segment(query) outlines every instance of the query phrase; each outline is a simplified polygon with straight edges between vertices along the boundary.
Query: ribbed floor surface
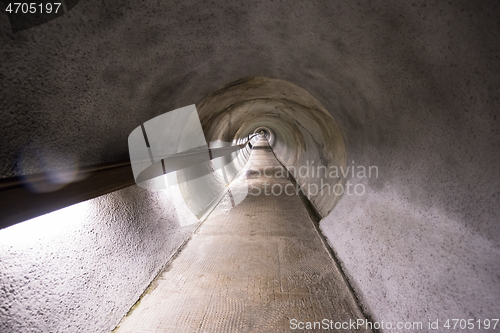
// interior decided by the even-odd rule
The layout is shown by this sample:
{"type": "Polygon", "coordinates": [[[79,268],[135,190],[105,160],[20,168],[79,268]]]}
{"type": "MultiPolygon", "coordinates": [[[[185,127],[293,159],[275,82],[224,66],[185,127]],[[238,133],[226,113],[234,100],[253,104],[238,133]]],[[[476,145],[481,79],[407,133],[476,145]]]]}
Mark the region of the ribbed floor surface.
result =
{"type": "MultiPolygon", "coordinates": [[[[265,140],[260,140],[257,144],[241,177],[234,180],[230,189],[232,196],[248,188],[249,195],[234,208],[229,192],[214,211],[175,258],[158,277],[140,303],[121,323],[116,332],[120,333],[179,332],[289,332],[293,331],[366,332],[353,330],[318,329],[302,330],[294,326],[294,318],[299,322],[317,322],[326,319],[335,322],[345,322],[364,318],[322,242],[298,195],[264,195],[264,185],[267,180],[268,194],[273,183],[283,186],[291,182],[285,178],[266,178],[262,170],[268,165],[267,175],[274,174],[281,166],[272,153],[265,140]],[[257,188],[261,188],[261,194],[257,196],[257,188]]],[[[279,192],[276,185],[275,193],[279,192]]]]}

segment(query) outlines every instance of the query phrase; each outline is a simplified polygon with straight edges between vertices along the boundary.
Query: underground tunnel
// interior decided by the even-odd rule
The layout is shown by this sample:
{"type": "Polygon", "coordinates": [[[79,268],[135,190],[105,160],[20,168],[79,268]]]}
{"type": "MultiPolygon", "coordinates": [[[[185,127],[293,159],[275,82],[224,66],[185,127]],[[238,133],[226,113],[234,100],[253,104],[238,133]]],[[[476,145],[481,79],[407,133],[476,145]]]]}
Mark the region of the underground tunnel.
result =
{"type": "MultiPolygon", "coordinates": [[[[500,132],[498,119],[500,106],[500,5],[491,1],[459,1],[451,3],[379,1],[242,2],[103,2],[65,1],[64,13],[34,25],[2,10],[0,17],[0,108],[2,116],[0,183],[0,332],[270,332],[281,331],[486,332],[499,330],[500,302],[500,132]],[[199,134],[195,146],[206,147],[198,161],[160,157],[150,164],[172,166],[141,183],[137,182],[130,133],[151,133],[148,126],[160,128],[166,135],[184,128],[164,117],[192,106],[199,134]],[[373,328],[341,326],[359,319],[373,328]]],[[[178,150],[159,140],[157,146],[178,158],[178,150]]]]}

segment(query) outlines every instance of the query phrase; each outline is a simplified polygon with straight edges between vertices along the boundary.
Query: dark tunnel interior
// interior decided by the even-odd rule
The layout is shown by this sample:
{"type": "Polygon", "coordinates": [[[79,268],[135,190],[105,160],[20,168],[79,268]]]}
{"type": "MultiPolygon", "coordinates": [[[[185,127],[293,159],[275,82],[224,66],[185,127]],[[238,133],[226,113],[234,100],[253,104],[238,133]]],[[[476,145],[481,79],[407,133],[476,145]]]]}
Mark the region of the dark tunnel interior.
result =
{"type": "MultiPolygon", "coordinates": [[[[0,3],[0,111],[2,116],[0,143],[0,332],[131,332],[134,315],[148,321],[145,307],[161,311],[151,303],[165,287],[174,306],[165,312],[188,311],[182,325],[165,320],[155,332],[302,331],[290,323],[311,318],[365,318],[372,322],[423,322],[423,328],[398,330],[408,332],[459,332],[462,318],[473,332],[492,331],[500,313],[500,3],[496,1],[336,1],[181,1],[65,1],[63,12],[37,24],[7,14],[9,2],[0,3]],[[130,138],[135,129],[141,139],[155,124],[164,130],[162,140],[177,135],[179,141],[169,152],[170,160],[154,159],[153,144],[147,143],[156,176],[137,184],[130,138]],[[200,151],[181,148],[183,139],[194,133],[161,116],[194,104],[200,151]],[[290,308],[326,296],[320,311],[294,318],[290,308]],[[246,271],[246,294],[229,289],[232,274],[246,271]],[[200,295],[189,303],[176,298],[191,282],[200,295]],[[249,292],[253,283],[271,288],[269,299],[255,300],[265,292],[249,292]],[[228,280],[212,288],[207,277],[214,269],[228,280]],[[276,279],[256,274],[262,268],[279,271],[276,279]],[[251,192],[269,180],[271,195],[251,192]],[[295,197],[282,195],[289,185],[300,190],[295,197]],[[459,318],[457,327],[446,328],[446,321],[459,318]]],[[[382,326],[373,332],[399,331],[382,326]]]]}

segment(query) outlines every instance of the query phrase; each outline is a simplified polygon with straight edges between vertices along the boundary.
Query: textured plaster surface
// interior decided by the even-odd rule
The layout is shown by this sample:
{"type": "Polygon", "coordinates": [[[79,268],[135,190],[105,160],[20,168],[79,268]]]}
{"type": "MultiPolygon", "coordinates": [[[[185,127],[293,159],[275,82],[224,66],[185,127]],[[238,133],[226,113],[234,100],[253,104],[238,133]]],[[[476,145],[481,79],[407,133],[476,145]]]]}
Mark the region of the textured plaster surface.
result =
{"type": "MultiPolygon", "coordinates": [[[[386,191],[376,192],[370,191],[362,201],[354,196],[343,198],[332,215],[321,221],[322,231],[329,236],[335,251],[344,262],[343,267],[354,289],[360,297],[363,305],[373,313],[376,321],[407,322],[424,322],[424,330],[415,329],[408,332],[434,331],[426,327],[428,319],[441,321],[440,328],[444,331],[443,325],[447,319],[458,318],[497,318],[500,307],[500,281],[498,274],[500,270],[500,247],[471,229],[433,208],[423,211],[412,203],[402,198],[396,200],[386,191]]],[[[452,329],[453,332],[460,332],[464,329],[452,329]]]]}
{"type": "MultiPolygon", "coordinates": [[[[285,80],[304,88],[330,112],[342,132],[347,152],[347,165],[378,165],[379,177],[361,180],[366,187],[366,195],[340,198],[339,205],[320,224],[367,306],[377,319],[398,318],[420,320],[440,316],[485,318],[499,310],[498,250],[500,241],[500,121],[500,20],[500,8],[496,1],[413,2],[389,1],[356,2],[348,1],[267,2],[251,3],[243,1],[200,3],[196,1],[150,3],[132,1],[114,2],[87,1],[79,3],[70,13],[47,24],[16,34],[10,33],[7,18],[0,13],[0,109],[2,113],[0,177],[33,172],[52,167],[85,165],[127,159],[127,135],[139,124],[166,111],[198,102],[227,83],[246,77],[266,76],[285,80]]],[[[39,310],[25,311],[25,323],[39,310]]],[[[8,275],[22,280],[21,273],[8,275]]]]}
{"type": "Polygon", "coordinates": [[[197,224],[181,227],[167,191],[148,191],[135,186],[90,200],[68,208],[69,216],[59,210],[38,221],[31,220],[0,231],[0,332],[107,332],[113,329],[136,301],[155,276],[177,249],[193,232],[197,224]]]}

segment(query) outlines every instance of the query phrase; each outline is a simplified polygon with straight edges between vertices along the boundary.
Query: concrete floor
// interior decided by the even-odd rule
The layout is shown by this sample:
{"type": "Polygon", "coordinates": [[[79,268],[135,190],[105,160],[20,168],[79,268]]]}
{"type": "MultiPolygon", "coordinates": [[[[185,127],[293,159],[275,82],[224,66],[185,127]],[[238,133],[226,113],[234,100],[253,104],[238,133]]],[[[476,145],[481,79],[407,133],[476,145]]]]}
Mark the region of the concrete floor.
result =
{"type": "Polygon", "coordinates": [[[265,195],[263,188],[265,182],[270,186],[276,184],[284,186],[291,182],[286,178],[266,178],[262,172],[267,165],[267,175],[274,174],[281,166],[264,139],[260,139],[253,150],[248,164],[231,185],[230,191],[175,258],[171,261],[153,283],[140,301],[121,322],[115,332],[291,332],[291,319],[303,322],[316,322],[325,319],[340,322],[365,318],[335,264],[321,240],[298,195],[265,195]],[[248,190],[249,194],[241,203],[235,205],[231,197],[248,190]],[[257,186],[262,190],[260,195],[251,195],[257,193],[257,186]]]}

